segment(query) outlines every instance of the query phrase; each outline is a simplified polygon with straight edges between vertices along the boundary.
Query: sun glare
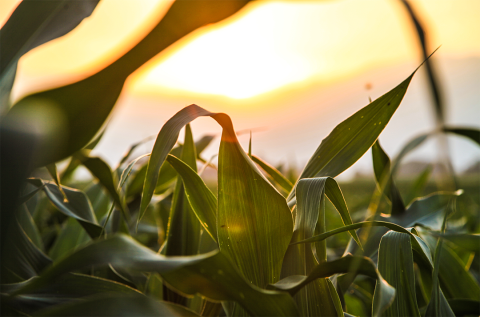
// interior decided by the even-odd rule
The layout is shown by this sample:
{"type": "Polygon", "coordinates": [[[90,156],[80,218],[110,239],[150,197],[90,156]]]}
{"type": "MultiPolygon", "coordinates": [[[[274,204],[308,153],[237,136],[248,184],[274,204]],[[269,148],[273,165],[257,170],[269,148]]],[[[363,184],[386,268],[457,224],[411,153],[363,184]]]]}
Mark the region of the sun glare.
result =
{"type": "MultiPolygon", "coordinates": [[[[236,99],[251,98],[296,85],[311,85],[317,82],[332,82],[349,78],[363,71],[408,61],[418,61],[416,42],[412,41],[413,28],[404,23],[406,18],[401,8],[396,1],[372,1],[345,0],[341,1],[265,1],[253,2],[227,20],[195,31],[149,62],[131,77],[126,86],[129,93],[152,96],[160,94],[192,94],[210,96],[214,95],[236,99]]],[[[72,82],[97,71],[120,56],[140,39],[149,29],[149,25],[163,14],[171,1],[155,0],[102,0],[92,15],[68,35],[34,49],[21,59],[13,95],[18,97],[30,92],[54,87],[64,83],[72,82]]],[[[429,39],[433,46],[443,45],[437,55],[454,53],[479,54],[480,48],[478,33],[464,31],[478,29],[480,25],[475,8],[480,9],[480,2],[475,0],[455,3],[442,0],[434,1],[422,0],[417,3],[419,8],[426,13],[425,18],[436,32],[429,39]],[[463,23],[457,23],[460,16],[463,23]]],[[[19,0],[3,0],[0,4],[0,23],[5,20],[19,0]]]]}
{"type": "Polygon", "coordinates": [[[275,4],[251,10],[243,15],[234,22],[220,28],[206,29],[204,34],[197,37],[180,49],[164,62],[150,70],[142,80],[169,88],[182,89],[200,93],[222,95],[237,99],[248,98],[285,85],[291,83],[301,81],[311,76],[315,69],[295,48],[284,49],[281,39],[286,35],[278,31],[279,16],[284,16],[290,5],[275,4]]]}

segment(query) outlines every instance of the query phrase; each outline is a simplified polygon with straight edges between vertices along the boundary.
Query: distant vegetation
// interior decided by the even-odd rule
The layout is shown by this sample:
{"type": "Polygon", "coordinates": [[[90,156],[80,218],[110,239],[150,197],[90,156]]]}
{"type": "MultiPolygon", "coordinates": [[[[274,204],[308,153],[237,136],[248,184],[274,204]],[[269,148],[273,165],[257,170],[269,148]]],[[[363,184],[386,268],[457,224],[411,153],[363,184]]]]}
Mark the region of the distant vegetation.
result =
{"type": "Polygon", "coordinates": [[[436,130],[412,139],[392,161],[377,140],[400,104],[416,71],[397,86],[340,123],[324,138],[300,174],[271,165],[240,146],[231,119],[227,114],[210,112],[196,105],[190,105],[177,113],[162,126],[151,153],[135,158],[132,153],[142,142],[131,146],[115,168],[89,153],[102,138],[105,120],[113,107],[128,75],[170,44],[198,27],[224,19],[245,5],[247,1],[177,1],[144,39],[112,65],[77,83],[30,95],[10,106],[8,97],[14,78],[17,61],[29,49],[66,33],[92,12],[98,1],[42,1],[23,1],[0,32],[2,50],[1,87],[2,91],[1,144],[1,315],[24,316],[455,316],[478,316],[480,304],[480,236],[478,178],[456,177],[449,168],[435,176],[429,166],[420,169],[413,178],[402,177],[401,163],[404,157],[428,139],[448,134],[472,140],[472,146],[480,146],[480,131],[474,128],[448,127],[441,122],[436,130]],[[194,139],[190,123],[198,117],[209,117],[223,129],[216,165],[201,154],[214,137],[208,135],[194,139]],[[374,170],[372,177],[339,186],[335,178],[371,149],[374,170]],[[217,170],[217,182],[207,184],[201,176],[206,165],[217,170]],[[75,179],[78,168],[85,168],[92,175],[88,181],[75,179]],[[185,136],[178,140],[182,128],[185,136]]]}

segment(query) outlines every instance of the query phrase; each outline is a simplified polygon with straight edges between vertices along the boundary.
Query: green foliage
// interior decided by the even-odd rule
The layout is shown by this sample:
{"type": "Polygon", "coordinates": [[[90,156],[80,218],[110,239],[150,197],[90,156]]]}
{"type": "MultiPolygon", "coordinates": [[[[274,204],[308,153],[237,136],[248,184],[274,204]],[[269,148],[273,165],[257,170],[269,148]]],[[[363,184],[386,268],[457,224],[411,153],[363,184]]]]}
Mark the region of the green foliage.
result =
{"type": "MultiPolygon", "coordinates": [[[[121,58],[97,73],[77,83],[25,97],[2,118],[2,183],[2,224],[1,307],[3,315],[76,316],[351,316],[355,314],[378,316],[429,316],[478,315],[479,281],[479,239],[477,226],[468,225],[478,220],[479,212],[472,202],[472,212],[455,212],[455,202],[462,192],[434,192],[420,198],[430,174],[428,168],[410,186],[405,207],[396,173],[403,157],[423,143],[433,132],[422,135],[409,142],[392,161],[376,141],[403,99],[414,73],[396,87],[340,123],[320,144],[296,181],[289,175],[253,154],[250,143],[248,154],[240,146],[230,117],[222,113],[212,113],[196,105],[184,108],[167,121],[158,134],[152,152],[132,159],[133,150],[144,141],[133,145],[114,170],[101,159],[88,155],[104,133],[100,129],[115,103],[127,76],[150,58],[184,35],[203,25],[221,20],[243,7],[247,1],[177,1],[144,39],[121,58]],[[347,206],[352,191],[341,190],[334,178],[355,163],[371,147],[376,185],[372,195],[356,190],[370,206],[367,212],[358,204],[347,206]],[[200,156],[213,137],[208,135],[196,142],[189,123],[201,116],[210,117],[223,128],[218,156],[218,181],[214,184],[201,176],[196,164],[213,165],[200,156]],[[58,117],[65,122],[36,137],[25,131],[8,130],[21,122],[47,122],[58,117]],[[79,165],[85,166],[93,177],[85,184],[75,180],[74,173],[79,165]],[[67,167],[62,169],[56,163],[65,158],[70,159],[67,167]],[[185,127],[183,144],[177,144],[179,133],[185,127]]],[[[21,43],[42,43],[67,32],[92,11],[96,1],[77,1],[74,7],[85,5],[86,11],[59,10],[64,1],[53,2],[36,14],[34,2],[29,1],[21,4],[1,33],[1,42],[9,43],[10,55],[1,70],[2,89],[11,85],[11,72],[21,54],[33,47],[21,43]],[[11,27],[30,15],[37,20],[13,38],[11,27]],[[64,18],[70,21],[57,33],[51,31],[64,18]]],[[[478,128],[444,127],[441,132],[469,138],[478,145],[478,128]]]]}

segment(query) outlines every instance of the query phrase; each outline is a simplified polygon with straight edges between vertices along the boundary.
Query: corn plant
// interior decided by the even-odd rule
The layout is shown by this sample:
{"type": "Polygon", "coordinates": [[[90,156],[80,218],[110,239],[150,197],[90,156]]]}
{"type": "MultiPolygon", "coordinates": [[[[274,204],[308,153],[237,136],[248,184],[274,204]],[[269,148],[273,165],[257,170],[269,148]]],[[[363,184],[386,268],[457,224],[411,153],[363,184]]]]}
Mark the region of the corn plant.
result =
{"type": "MultiPolygon", "coordinates": [[[[7,108],[2,118],[2,256],[1,295],[3,315],[76,316],[397,316],[457,316],[478,315],[480,306],[478,212],[473,201],[466,210],[457,210],[456,201],[462,199],[462,190],[421,194],[428,172],[422,174],[412,185],[408,200],[396,184],[398,167],[405,156],[435,134],[446,133],[467,138],[480,145],[480,130],[454,126],[419,136],[407,144],[395,159],[391,161],[377,140],[399,106],[416,71],[397,86],[340,123],[322,141],[298,177],[290,180],[282,171],[240,146],[232,121],[227,114],[211,112],[197,105],[186,106],[164,124],[157,136],[152,152],[132,159],[132,153],[142,142],[132,145],[115,169],[90,153],[102,136],[100,129],[116,100],[126,77],[149,58],[181,36],[202,25],[220,20],[240,9],[245,3],[241,1],[224,1],[214,4],[210,1],[184,2],[179,1],[142,41],[124,56],[100,72],[77,83],[28,96],[7,108]],[[376,186],[367,208],[352,213],[335,178],[362,157],[371,148],[376,186]],[[201,156],[214,137],[206,135],[195,142],[190,123],[198,117],[209,117],[223,128],[217,165],[201,156]],[[217,168],[217,180],[212,185],[196,167],[200,165],[217,168]],[[41,121],[49,122],[48,114],[66,121],[69,127],[54,127],[50,134],[41,121]],[[91,180],[85,183],[75,179],[75,171],[81,165],[91,173],[91,180]],[[340,246],[342,252],[334,252],[332,246],[342,242],[336,238],[343,233],[349,234],[349,242],[340,246]],[[201,8],[206,13],[188,21],[189,11],[201,8]],[[37,130],[20,129],[19,123],[38,123],[37,130]],[[331,230],[330,222],[337,214],[342,223],[331,230]],[[58,129],[69,132],[64,138],[54,137],[58,129]],[[66,159],[68,163],[60,170],[56,163],[66,159]],[[170,26],[177,21],[179,31],[174,33],[170,26]],[[184,140],[178,140],[183,128],[184,140]]],[[[34,14],[32,2],[23,2],[6,25],[18,23],[25,11],[34,14]]],[[[15,59],[1,76],[6,82],[15,59]]],[[[8,26],[1,34],[9,34],[8,26]]]]}

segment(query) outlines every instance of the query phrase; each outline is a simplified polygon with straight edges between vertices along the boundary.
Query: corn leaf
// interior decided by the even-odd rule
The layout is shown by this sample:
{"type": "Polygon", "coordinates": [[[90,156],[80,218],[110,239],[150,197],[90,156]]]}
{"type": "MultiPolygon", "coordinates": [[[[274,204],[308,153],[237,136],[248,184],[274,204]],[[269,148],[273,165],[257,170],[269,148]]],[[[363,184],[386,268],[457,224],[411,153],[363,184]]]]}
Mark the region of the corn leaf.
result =
{"type": "Polygon", "coordinates": [[[150,59],[179,39],[196,29],[207,24],[217,22],[231,15],[241,9],[249,1],[243,0],[213,2],[205,0],[203,1],[175,1],[166,14],[140,42],[124,55],[110,65],[93,75],[73,84],[38,93],[28,96],[17,102],[7,114],[5,120],[30,113],[40,100],[45,104],[49,105],[49,111],[55,111],[64,120],[64,140],[49,140],[52,151],[39,151],[39,156],[34,158],[36,166],[43,166],[60,160],[71,155],[86,145],[93,138],[104,123],[111,111],[123,87],[125,81],[128,76],[150,59]]]}
{"type": "MultiPolygon", "coordinates": [[[[64,197],[56,185],[48,183],[44,183],[43,189],[46,195],[49,199],[61,212],[70,217],[75,218],[92,238],[98,237],[101,234],[102,228],[98,223],[89,200],[86,195],[82,191],[68,187],[62,186],[63,191],[69,201],[65,201],[64,197]]],[[[42,181],[37,179],[34,183],[34,184],[42,181]]]]}
{"type": "Polygon", "coordinates": [[[366,221],[357,223],[338,228],[318,235],[313,236],[307,239],[300,240],[292,243],[292,245],[322,241],[336,234],[341,233],[355,229],[366,227],[378,226],[387,228],[394,231],[408,234],[412,234],[408,230],[396,224],[384,221],[366,221]]]}
{"type": "Polygon", "coordinates": [[[75,218],[71,218],[66,221],[61,230],[53,245],[50,249],[48,253],[51,259],[55,261],[78,248],[80,246],[90,241],[90,238],[86,232],[75,218]]]}
{"type": "Polygon", "coordinates": [[[20,3],[3,27],[0,30],[0,47],[2,47],[2,57],[0,61],[0,114],[3,114],[9,107],[10,91],[13,85],[18,61],[20,57],[32,49],[44,43],[64,35],[76,27],[82,20],[90,15],[100,0],[85,0],[72,2],[67,0],[57,0],[55,1],[42,2],[34,1],[24,1],[20,3]]]}
{"type": "Polygon", "coordinates": [[[218,211],[217,220],[218,240],[221,250],[225,251],[232,258],[246,278],[255,285],[262,288],[280,278],[281,265],[293,231],[292,215],[283,196],[276,190],[257,168],[240,146],[234,132],[230,118],[224,114],[219,114],[214,117],[223,127],[222,140],[220,146],[218,172],[218,211]]]}
{"type": "Polygon", "coordinates": [[[104,162],[101,158],[95,157],[87,157],[80,153],[79,157],[82,163],[100,183],[107,191],[110,194],[118,208],[121,210],[127,223],[128,223],[130,219],[128,211],[126,206],[121,199],[114,182],[113,174],[108,164],[104,162]]]}
{"type": "Polygon", "coordinates": [[[38,249],[44,251],[44,245],[39,231],[34,221],[32,216],[28,210],[25,204],[24,204],[19,207],[16,214],[16,218],[19,224],[24,231],[27,236],[38,249]]]}
{"type": "MultiPolygon", "coordinates": [[[[308,162],[300,176],[299,179],[306,178],[328,176],[335,177],[344,171],[352,165],[373,145],[400,104],[405,94],[409,84],[415,72],[392,90],[374,101],[354,114],[338,125],[334,129],[322,142],[308,162]]],[[[294,195],[293,189],[289,196],[288,201],[292,199],[294,195]]]]}
{"type": "MultiPolygon", "coordinates": [[[[441,256],[444,242],[442,238],[439,238],[436,245],[434,259],[434,263],[432,277],[432,283],[430,301],[427,306],[426,311],[424,315],[429,317],[432,316],[454,316],[454,314],[446,299],[439,282],[439,275],[441,263],[441,256]]],[[[444,233],[446,229],[448,213],[444,214],[440,231],[444,233]]],[[[454,203],[448,207],[449,211],[453,210],[454,203]]],[[[455,200],[453,198],[451,201],[455,200]]]]}
{"type": "MultiPolygon", "coordinates": [[[[395,299],[391,305],[381,316],[395,316],[399,317],[408,316],[420,316],[420,312],[416,300],[414,266],[412,248],[411,237],[404,233],[389,231],[382,238],[378,253],[378,270],[387,282],[396,289],[395,299]]],[[[374,302],[378,300],[374,295],[374,302]]]]}
{"type": "MultiPolygon", "coordinates": [[[[171,208],[168,225],[166,245],[162,248],[162,254],[167,255],[194,255],[199,253],[200,232],[201,228],[200,224],[187,199],[182,179],[178,177],[173,196],[172,204],[171,208]]],[[[181,158],[189,167],[195,171],[197,170],[196,161],[196,150],[191,129],[188,123],[185,129],[185,141],[183,145],[181,158]]]]}
{"type": "MultiPolygon", "coordinates": [[[[408,206],[406,212],[397,216],[389,216],[384,214],[377,216],[376,220],[392,223],[400,226],[404,228],[414,227],[416,225],[427,225],[435,228],[441,225],[448,204],[453,197],[456,197],[462,194],[461,190],[454,192],[437,192],[415,200],[408,206]]],[[[380,228],[376,228],[375,230],[371,230],[368,240],[365,246],[365,254],[370,255],[376,252],[381,238],[386,232],[387,230],[380,228]]],[[[356,247],[354,244],[350,244],[346,251],[351,253],[355,252],[356,247]]],[[[392,230],[396,229],[390,228],[392,230]]]]}
{"type": "Polygon", "coordinates": [[[185,188],[187,198],[195,214],[205,230],[217,242],[217,226],[216,222],[217,214],[217,199],[215,196],[206,185],[198,174],[194,170],[181,160],[170,154],[167,158],[168,163],[175,169],[182,178],[185,188]]]}
{"type": "Polygon", "coordinates": [[[405,206],[403,200],[397,187],[392,177],[390,168],[391,164],[388,155],[385,153],[378,140],[377,140],[372,147],[372,152],[374,172],[376,182],[378,187],[380,188],[385,177],[386,182],[384,192],[390,201],[392,205],[391,214],[396,215],[402,214],[405,210],[405,206]]]}
{"type": "Polygon", "coordinates": [[[448,127],[444,128],[444,132],[452,133],[468,138],[479,145],[480,145],[480,130],[476,128],[471,128],[459,127],[453,128],[455,127],[448,127]]]}
{"type": "MultiPolygon", "coordinates": [[[[300,179],[296,189],[296,196],[297,202],[295,224],[291,244],[288,248],[283,261],[282,270],[282,278],[299,275],[304,276],[309,274],[317,264],[326,261],[326,245],[324,241],[317,245],[295,245],[295,242],[307,239],[313,236],[317,225],[321,234],[325,229],[325,212],[324,208],[326,187],[328,182],[335,183],[333,179],[327,178],[300,179]]],[[[294,297],[301,314],[315,316],[330,316],[337,315],[342,312],[337,311],[335,304],[337,293],[331,293],[330,288],[326,279],[319,279],[314,282],[309,284],[298,293],[294,297]]]]}
{"type": "Polygon", "coordinates": [[[178,138],[180,130],[186,125],[195,119],[200,116],[209,116],[213,114],[206,110],[195,105],[191,105],[191,106],[184,108],[167,121],[160,131],[156,139],[148,164],[142,193],[142,197],[137,222],[141,219],[154,193],[159,177],[160,170],[165,161],[167,156],[173,148],[178,138]]]}
{"type": "MultiPolygon", "coordinates": [[[[32,314],[41,309],[79,300],[85,297],[110,292],[115,292],[121,295],[130,294],[135,294],[140,295],[140,292],[125,285],[105,279],[79,274],[67,274],[60,277],[53,282],[32,292],[13,297],[7,299],[6,304],[25,314],[32,314]]],[[[6,294],[10,294],[29,283],[28,279],[27,281],[19,283],[2,285],[2,293],[6,294]]]]}
{"type": "Polygon", "coordinates": [[[150,154],[144,154],[146,155],[142,155],[131,161],[123,171],[120,177],[119,183],[117,188],[119,190],[123,187],[130,175],[135,164],[140,160],[146,157],[150,156],[150,154]]]}
{"type": "Polygon", "coordinates": [[[227,253],[232,258],[246,278],[255,285],[262,288],[280,278],[281,262],[290,240],[293,225],[291,213],[284,198],[264,177],[240,146],[236,137],[231,120],[227,115],[211,113],[195,104],[181,110],[166,123],[159,133],[150,158],[143,193],[139,217],[142,216],[151,199],[158,177],[158,173],[168,154],[177,140],[180,129],[188,123],[200,116],[210,116],[218,122],[223,128],[222,139],[220,147],[218,176],[219,182],[218,212],[217,219],[218,240],[221,250],[227,253]]]}
{"type": "Polygon", "coordinates": [[[314,268],[307,276],[295,275],[287,277],[274,284],[269,286],[269,288],[286,291],[293,295],[297,293],[306,285],[319,278],[325,278],[337,274],[347,273],[351,272],[352,267],[356,267],[356,274],[362,274],[378,280],[375,292],[378,294],[378,299],[373,308],[373,316],[379,316],[393,301],[395,294],[395,289],[384,280],[371,259],[364,257],[356,257],[348,255],[337,260],[325,262],[323,262],[316,266],[314,268]]]}
{"type": "Polygon", "coordinates": [[[50,258],[31,241],[17,221],[14,221],[8,230],[7,240],[4,245],[4,251],[9,257],[2,257],[1,275],[2,283],[16,283],[28,279],[37,275],[46,267],[51,263],[50,258]]]}
{"type": "Polygon", "coordinates": [[[157,301],[142,294],[125,294],[111,293],[94,296],[87,299],[74,302],[54,307],[38,312],[38,316],[112,316],[142,316],[146,317],[151,316],[180,317],[184,316],[189,317],[200,316],[184,307],[167,302],[157,301]]]}
{"type": "Polygon", "coordinates": [[[443,234],[436,233],[431,231],[430,234],[448,240],[452,242],[458,246],[471,252],[480,253],[480,234],[469,234],[455,233],[451,233],[447,232],[443,234]]]}
{"type": "Polygon", "coordinates": [[[415,200],[407,207],[407,211],[402,215],[386,217],[381,217],[383,220],[395,223],[405,227],[411,227],[417,224],[422,224],[427,219],[430,223],[435,222],[441,225],[444,215],[442,212],[448,205],[452,198],[457,197],[463,193],[462,189],[455,192],[441,192],[433,193],[429,195],[415,200]],[[426,218],[430,216],[432,218],[426,218]]]}
{"type": "Polygon", "coordinates": [[[294,302],[287,293],[262,290],[245,280],[228,257],[221,252],[216,251],[201,255],[193,256],[168,257],[158,254],[143,246],[128,236],[118,235],[106,239],[94,242],[80,249],[56,262],[45,270],[39,278],[35,279],[13,292],[12,295],[26,294],[50,284],[65,273],[92,266],[105,266],[109,264],[115,267],[142,272],[154,272],[161,273],[171,286],[186,294],[193,294],[198,293],[211,299],[219,301],[228,300],[238,301],[248,311],[257,316],[296,316],[297,312],[294,302]]]}
{"type": "Polygon", "coordinates": [[[286,178],[275,168],[269,164],[265,162],[258,157],[252,154],[251,158],[254,162],[258,164],[269,176],[288,193],[292,190],[293,186],[293,184],[286,178]]]}
{"type": "Polygon", "coordinates": [[[458,255],[447,245],[443,242],[440,256],[439,273],[439,277],[442,287],[443,292],[447,298],[458,298],[476,300],[480,299],[480,287],[478,283],[472,275],[465,267],[458,255]]]}

